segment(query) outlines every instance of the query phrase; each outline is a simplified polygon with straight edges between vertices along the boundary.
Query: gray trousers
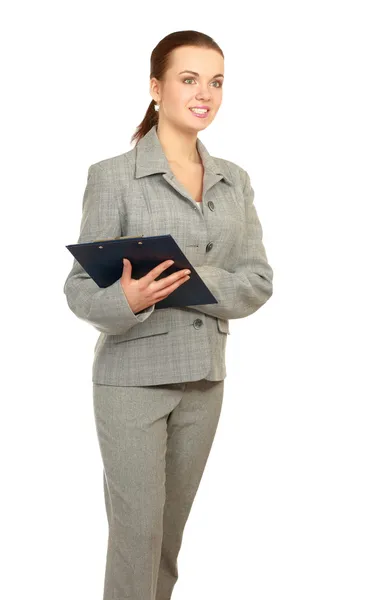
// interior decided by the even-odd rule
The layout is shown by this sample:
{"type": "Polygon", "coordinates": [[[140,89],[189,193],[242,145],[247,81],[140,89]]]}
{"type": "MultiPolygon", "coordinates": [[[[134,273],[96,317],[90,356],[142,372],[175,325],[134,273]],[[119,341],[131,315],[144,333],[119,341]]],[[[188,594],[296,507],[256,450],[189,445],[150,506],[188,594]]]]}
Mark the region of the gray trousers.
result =
{"type": "Polygon", "coordinates": [[[93,405],[99,445],[102,457],[104,493],[109,530],[103,600],[169,600],[178,577],[177,559],[182,541],[183,531],[206,465],[219,420],[223,397],[224,381],[203,380],[198,381],[148,386],[112,386],[93,383],[93,405]]]}

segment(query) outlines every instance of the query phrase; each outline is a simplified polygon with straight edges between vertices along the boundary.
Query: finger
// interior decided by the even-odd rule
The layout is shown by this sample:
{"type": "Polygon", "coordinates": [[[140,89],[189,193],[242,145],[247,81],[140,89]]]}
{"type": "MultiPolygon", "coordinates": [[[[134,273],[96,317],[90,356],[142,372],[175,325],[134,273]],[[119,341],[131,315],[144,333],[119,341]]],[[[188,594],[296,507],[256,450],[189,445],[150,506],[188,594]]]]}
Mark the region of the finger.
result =
{"type": "Polygon", "coordinates": [[[145,275],[141,278],[146,285],[148,285],[154,281],[160,274],[172,265],[174,261],[167,260],[152,269],[145,275]]]}
{"type": "Polygon", "coordinates": [[[123,274],[125,273],[126,275],[130,277],[132,272],[132,266],[129,260],[125,258],[123,258],[123,274]]]}
{"type": "Polygon", "coordinates": [[[152,287],[152,291],[157,291],[166,289],[167,287],[176,282],[178,283],[181,279],[186,277],[190,272],[187,268],[187,270],[183,269],[169,275],[151,283],[152,287]]]}
{"type": "Polygon", "coordinates": [[[184,278],[174,282],[174,283],[168,286],[158,290],[154,293],[153,298],[157,301],[163,299],[168,296],[176,289],[186,281],[190,279],[190,276],[185,276],[184,278]]]}

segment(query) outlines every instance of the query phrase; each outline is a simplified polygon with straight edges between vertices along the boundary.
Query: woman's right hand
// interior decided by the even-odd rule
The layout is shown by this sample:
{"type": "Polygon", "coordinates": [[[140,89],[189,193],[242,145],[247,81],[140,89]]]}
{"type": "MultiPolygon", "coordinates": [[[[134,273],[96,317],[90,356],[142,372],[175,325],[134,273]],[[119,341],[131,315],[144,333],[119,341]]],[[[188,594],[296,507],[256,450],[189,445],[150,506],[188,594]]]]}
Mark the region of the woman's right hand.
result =
{"type": "Polygon", "coordinates": [[[135,314],[148,307],[164,299],[178,287],[188,280],[190,270],[183,269],[157,281],[155,280],[161,273],[172,265],[174,261],[164,261],[158,265],[138,280],[131,277],[132,271],[132,266],[129,260],[124,258],[124,266],[120,282],[130,307],[135,314]]]}

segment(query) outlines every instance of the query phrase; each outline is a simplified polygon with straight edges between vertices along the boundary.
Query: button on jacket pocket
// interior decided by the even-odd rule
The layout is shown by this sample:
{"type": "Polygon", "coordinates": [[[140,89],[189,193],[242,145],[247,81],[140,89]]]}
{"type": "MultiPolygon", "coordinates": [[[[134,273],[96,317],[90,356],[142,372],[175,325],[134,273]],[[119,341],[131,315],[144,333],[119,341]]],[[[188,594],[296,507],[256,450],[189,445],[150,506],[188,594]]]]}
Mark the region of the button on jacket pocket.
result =
{"type": "Polygon", "coordinates": [[[165,309],[157,309],[144,321],[135,325],[126,332],[122,334],[109,336],[109,340],[114,344],[156,335],[165,334],[169,332],[171,327],[171,311],[167,308],[165,309]]]}

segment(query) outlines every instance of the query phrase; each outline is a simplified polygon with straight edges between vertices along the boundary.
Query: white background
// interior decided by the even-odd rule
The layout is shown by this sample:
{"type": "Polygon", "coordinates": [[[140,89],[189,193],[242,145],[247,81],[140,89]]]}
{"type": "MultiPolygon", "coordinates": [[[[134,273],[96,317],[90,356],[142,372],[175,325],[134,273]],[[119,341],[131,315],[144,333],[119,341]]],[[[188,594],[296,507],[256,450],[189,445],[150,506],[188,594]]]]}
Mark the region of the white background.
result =
{"type": "Polygon", "coordinates": [[[195,29],[212,36],[226,54],[223,104],[213,124],[199,136],[212,155],[236,162],[250,173],[268,257],[274,272],[274,294],[265,306],[248,319],[230,321],[224,403],[216,437],[184,534],[173,600],[387,600],[386,374],[386,172],[387,144],[386,33],[385,2],[318,2],[212,3],[40,2],[11,4],[2,16],[2,295],[2,368],[1,435],[2,483],[1,500],[2,596],[8,600],[36,597],[40,600],[102,600],[107,531],[103,494],[102,465],[93,417],[91,367],[98,331],[70,313],[62,287],[73,261],[65,245],[77,242],[88,166],[131,149],[131,138],[151,99],[148,82],[151,51],[164,36],[176,30],[195,29]]]}

